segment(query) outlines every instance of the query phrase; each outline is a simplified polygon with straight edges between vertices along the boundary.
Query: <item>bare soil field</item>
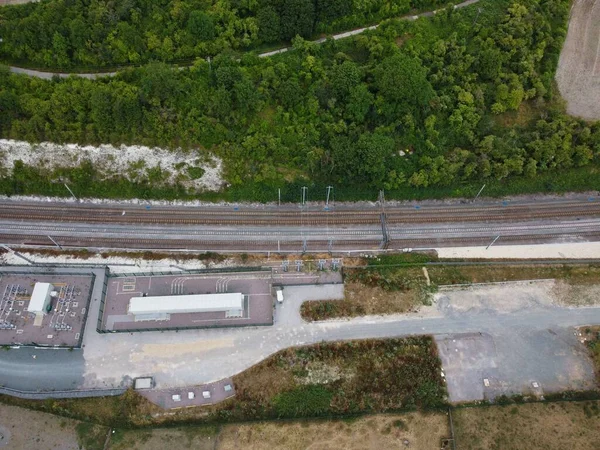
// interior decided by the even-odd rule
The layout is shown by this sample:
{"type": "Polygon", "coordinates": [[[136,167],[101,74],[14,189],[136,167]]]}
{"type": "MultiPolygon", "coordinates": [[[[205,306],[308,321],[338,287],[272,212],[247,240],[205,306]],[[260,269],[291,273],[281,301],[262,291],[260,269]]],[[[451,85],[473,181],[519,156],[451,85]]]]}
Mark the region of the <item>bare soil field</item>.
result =
{"type": "MultiPolygon", "coordinates": [[[[0,432],[4,437],[0,442],[0,448],[20,450],[25,449],[50,450],[77,450],[81,448],[78,439],[77,427],[79,422],[57,416],[3,404],[0,408],[0,432]]],[[[104,441],[102,440],[98,447],[86,446],[89,450],[96,448],[102,448],[104,441]]]]}
{"type": "Polygon", "coordinates": [[[600,440],[600,401],[587,401],[585,402],[559,402],[470,408],[455,410],[453,415],[457,446],[463,450],[479,449],[498,450],[516,450],[521,449],[538,450],[589,450],[597,447],[600,440]]]}
{"type": "Polygon", "coordinates": [[[561,54],[556,75],[556,80],[561,94],[567,103],[567,112],[572,115],[581,117],[589,120],[600,119],[600,0],[575,0],[571,12],[571,16],[567,36],[561,54]]]}

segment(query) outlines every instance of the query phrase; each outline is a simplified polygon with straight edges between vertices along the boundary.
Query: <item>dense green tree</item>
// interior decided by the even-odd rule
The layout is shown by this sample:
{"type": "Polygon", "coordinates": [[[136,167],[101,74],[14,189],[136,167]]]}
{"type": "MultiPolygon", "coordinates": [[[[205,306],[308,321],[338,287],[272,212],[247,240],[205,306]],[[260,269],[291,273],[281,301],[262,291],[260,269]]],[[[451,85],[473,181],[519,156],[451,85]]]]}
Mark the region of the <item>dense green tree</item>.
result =
{"type": "Polygon", "coordinates": [[[266,43],[279,42],[281,33],[280,16],[274,8],[270,6],[267,6],[257,11],[257,17],[259,29],[259,36],[261,40],[266,43]]]}
{"type": "Polygon", "coordinates": [[[195,10],[190,13],[187,23],[187,29],[192,36],[201,41],[209,41],[214,39],[216,33],[214,21],[212,17],[202,11],[195,10]]]}
{"type": "MultiPolygon", "coordinates": [[[[321,183],[342,182],[355,186],[387,189],[456,186],[476,180],[503,180],[518,175],[537,177],[548,171],[582,167],[600,162],[600,126],[565,116],[556,105],[547,103],[552,97],[552,73],[569,7],[567,0],[524,0],[494,7],[496,12],[479,16],[480,25],[472,26],[477,14],[467,8],[416,22],[391,22],[355,38],[327,42],[319,46],[300,37],[293,40],[293,50],[273,58],[259,58],[254,55],[218,51],[218,42],[232,47],[236,40],[219,41],[237,36],[241,25],[249,36],[257,30],[252,10],[269,8],[279,16],[284,1],[258,4],[239,2],[237,7],[250,19],[242,24],[224,4],[195,3],[192,9],[186,0],[172,5],[167,21],[153,4],[132,0],[133,9],[113,4],[99,5],[90,0],[90,8],[84,9],[79,0],[56,0],[53,8],[26,5],[31,11],[44,11],[59,23],[73,3],[81,9],[73,17],[95,17],[95,23],[68,21],[60,27],[41,27],[36,37],[34,24],[23,17],[24,33],[15,34],[22,56],[39,44],[35,53],[55,62],[58,56],[83,60],[97,54],[105,61],[130,61],[149,56],[168,59],[168,54],[184,47],[219,52],[210,62],[198,59],[190,68],[176,69],[160,61],[120,72],[117,76],[91,80],[79,78],[44,80],[12,74],[0,67],[0,137],[34,141],[131,143],[207,149],[223,158],[228,182],[259,196],[273,188],[308,177],[321,183]],[[216,28],[213,41],[203,42],[188,29],[194,10],[211,17],[216,28]],[[151,11],[174,33],[163,33],[160,29],[138,26],[151,11]],[[100,36],[105,45],[84,50],[73,46],[73,41],[95,42],[100,36]],[[63,56],[49,50],[56,44],[63,56]],[[536,102],[523,109],[524,102],[536,102]]],[[[21,192],[36,175],[35,170],[20,165],[9,183],[13,192],[21,192]]],[[[96,176],[88,169],[72,174],[77,180],[96,176]]],[[[158,183],[166,176],[158,170],[146,176],[158,183]]]]}
{"type": "Polygon", "coordinates": [[[305,38],[311,37],[314,31],[315,17],[315,6],[312,0],[282,0],[281,7],[279,12],[280,18],[280,38],[288,41],[298,35],[305,38]]]}
{"type": "Polygon", "coordinates": [[[349,95],[350,91],[360,83],[361,79],[361,75],[360,70],[356,64],[350,61],[345,61],[340,64],[336,64],[332,67],[329,79],[332,89],[336,96],[343,98],[349,95]]]}
{"type": "Polygon", "coordinates": [[[380,96],[377,105],[382,114],[392,120],[397,120],[402,115],[408,113],[419,116],[429,108],[429,102],[435,97],[435,92],[427,79],[427,71],[417,59],[401,53],[396,54],[384,60],[374,71],[375,83],[380,96]]]}

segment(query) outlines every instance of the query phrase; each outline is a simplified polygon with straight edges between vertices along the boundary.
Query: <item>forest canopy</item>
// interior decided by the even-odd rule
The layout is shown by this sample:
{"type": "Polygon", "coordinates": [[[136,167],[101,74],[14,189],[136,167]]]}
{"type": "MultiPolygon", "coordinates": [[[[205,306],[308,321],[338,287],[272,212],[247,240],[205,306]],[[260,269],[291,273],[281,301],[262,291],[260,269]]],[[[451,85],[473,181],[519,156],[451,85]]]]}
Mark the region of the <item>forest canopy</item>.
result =
{"type": "Polygon", "coordinates": [[[233,187],[260,186],[268,189],[305,179],[389,189],[455,186],[475,181],[504,180],[516,176],[535,178],[538,174],[598,164],[600,157],[600,126],[566,116],[554,92],[553,77],[565,33],[569,0],[519,0],[510,2],[482,0],[477,8],[451,11],[414,22],[391,21],[373,32],[319,46],[296,37],[293,51],[271,58],[222,53],[209,62],[199,60],[191,67],[177,71],[161,61],[124,71],[115,77],[93,81],[76,77],[48,81],[10,74],[6,68],[0,71],[0,136],[35,141],[94,143],[128,143],[204,149],[224,159],[227,180],[233,187]]]}
{"type": "Polygon", "coordinates": [[[322,33],[348,29],[373,23],[420,9],[437,7],[445,0],[229,0],[134,0],[114,1],[92,0],[54,0],[15,6],[7,6],[0,9],[0,58],[33,66],[64,69],[72,67],[98,67],[145,63],[152,60],[165,61],[179,61],[201,56],[213,56],[227,49],[248,49],[263,45],[288,42],[297,35],[308,39],[322,33]]]}

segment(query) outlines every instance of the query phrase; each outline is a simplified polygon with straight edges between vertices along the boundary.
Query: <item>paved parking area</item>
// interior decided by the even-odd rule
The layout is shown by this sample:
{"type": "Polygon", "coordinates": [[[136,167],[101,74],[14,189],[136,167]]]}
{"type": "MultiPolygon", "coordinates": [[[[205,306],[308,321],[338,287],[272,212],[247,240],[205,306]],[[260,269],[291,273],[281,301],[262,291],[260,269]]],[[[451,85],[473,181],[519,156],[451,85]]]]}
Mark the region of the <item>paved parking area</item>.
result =
{"type": "Polygon", "coordinates": [[[501,395],[509,396],[518,394],[540,396],[544,394],[569,390],[586,390],[596,388],[594,369],[587,350],[573,333],[573,328],[553,328],[537,330],[526,327],[498,330],[495,334],[484,333],[472,333],[441,335],[435,336],[447,382],[451,402],[465,402],[483,400],[492,400],[501,395]]]}
{"type": "Polygon", "coordinates": [[[110,277],[108,282],[101,328],[108,331],[141,331],[167,329],[225,327],[260,325],[271,325],[273,321],[273,297],[270,272],[251,272],[251,273],[197,274],[142,276],[110,277]],[[226,317],[226,312],[215,312],[171,314],[169,320],[136,322],[133,316],[127,313],[130,298],[144,296],[163,296],[239,292],[247,296],[242,317],[226,317]]]}
{"type": "Polygon", "coordinates": [[[26,274],[0,273],[0,345],[26,345],[68,347],[76,347],[80,345],[89,306],[91,289],[94,278],[90,275],[26,274]],[[36,315],[27,311],[33,289],[36,282],[51,282],[58,296],[51,300],[51,311],[36,319],[36,315]]]}

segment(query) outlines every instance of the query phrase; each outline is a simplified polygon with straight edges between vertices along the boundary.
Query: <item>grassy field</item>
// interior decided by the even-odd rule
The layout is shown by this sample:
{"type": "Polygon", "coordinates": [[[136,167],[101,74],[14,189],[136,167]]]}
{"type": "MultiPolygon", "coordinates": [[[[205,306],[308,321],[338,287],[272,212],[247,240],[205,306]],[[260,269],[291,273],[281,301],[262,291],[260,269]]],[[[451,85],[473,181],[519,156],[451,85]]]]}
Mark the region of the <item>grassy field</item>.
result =
{"type": "Polygon", "coordinates": [[[120,397],[34,401],[0,395],[0,402],[29,408],[113,427],[142,426],[188,423],[208,424],[218,422],[279,418],[295,418],[384,412],[396,410],[431,409],[445,406],[447,393],[441,374],[441,364],[432,337],[424,336],[398,339],[351,341],[331,343],[287,349],[279,352],[233,378],[237,396],[220,404],[209,407],[180,409],[174,412],[166,412],[130,390],[120,397]]]}
{"type": "Polygon", "coordinates": [[[600,401],[588,401],[586,402],[562,402],[467,408],[455,410],[453,414],[457,446],[462,450],[516,450],[520,449],[537,450],[590,450],[598,447],[600,440],[600,401]]]}
{"type": "Polygon", "coordinates": [[[284,417],[306,417],[420,408],[433,408],[445,405],[446,390],[440,375],[441,366],[433,340],[429,337],[413,337],[402,339],[352,341],[335,343],[326,343],[284,350],[235,377],[236,396],[234,401],[224,403],[214,411],[214,418],[229,419],[284,417]]]}
{"type": "Polygon", "coordinates": [[[555,279],[563,281],[561,288],[567,304],[578,305],[594,303],[596,292],[589,292],[589,286],[600,284],[600,264],[567,265],[561,264],[536,265],[516,262],[509,265],[492,265],[478,264],[462,266],[452,265],[425,265],[434,258],[423,255],[415,255],[408,259],[402,255],[394,255],[369,261],[366,267],[352,268],[346,265],[344,269],[346,288],[345,300],[333,300],[305,302],[301,308],[302,317],[307,321],[324,320],[339,317],[353,317],[374,314],[389,314],[410,312],[429,302],[429,294],[436,291],[438,286],[463,284],[541,279],[555,279]],[[427,276],[422,268],[426,266],[427,276]],[[426,284],[429,277],[430,285],[426,284]]]}

